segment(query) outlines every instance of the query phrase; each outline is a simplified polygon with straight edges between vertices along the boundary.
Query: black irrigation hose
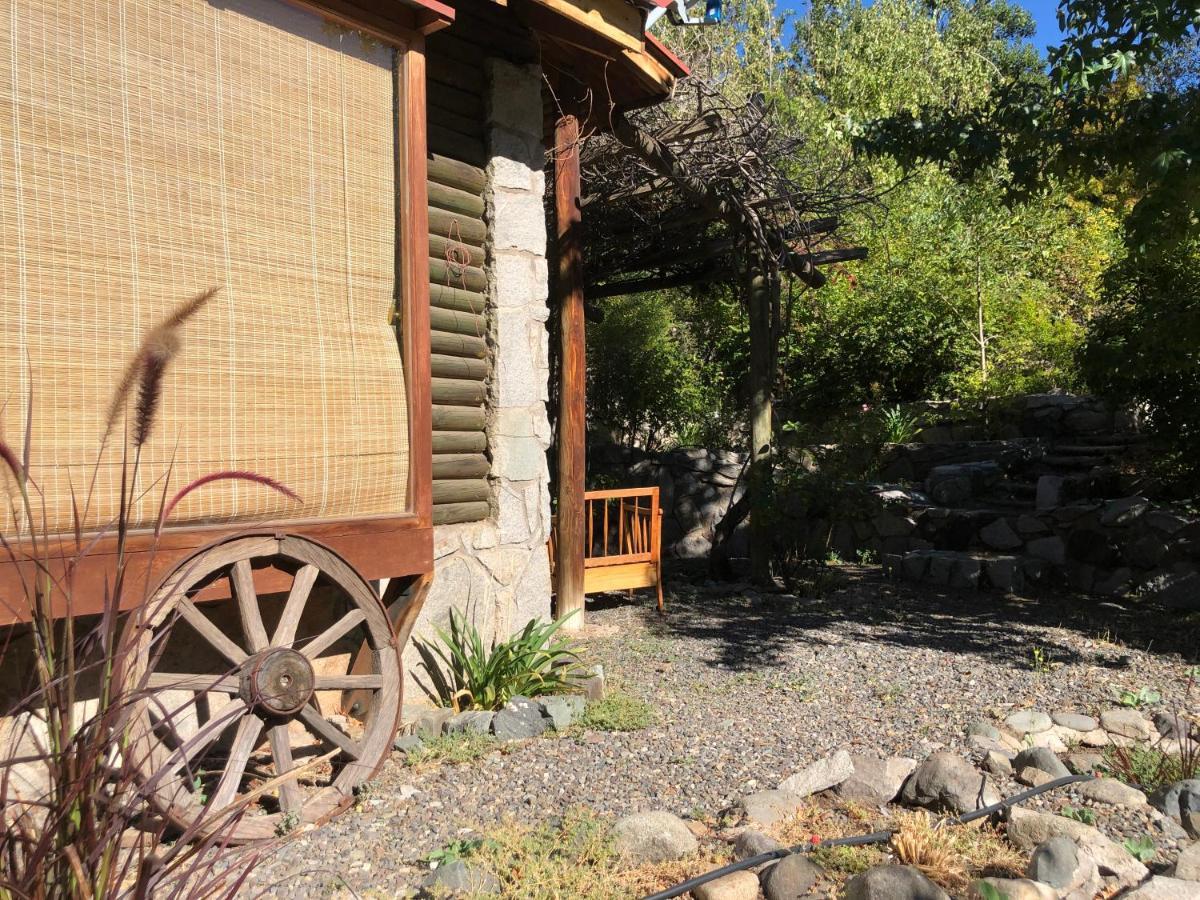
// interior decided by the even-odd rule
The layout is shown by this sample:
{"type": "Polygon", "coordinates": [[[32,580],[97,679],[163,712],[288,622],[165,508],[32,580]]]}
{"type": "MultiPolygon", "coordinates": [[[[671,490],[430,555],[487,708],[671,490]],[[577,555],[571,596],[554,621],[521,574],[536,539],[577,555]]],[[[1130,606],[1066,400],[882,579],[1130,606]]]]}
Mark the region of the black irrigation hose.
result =
{"type": "MultiPolygon", "coordinates": [[[[889,830],[858,836],[831,839],[811,844],[803,844],[790,848],[782,848],[753,856],[700,875],[662,891],[647,896],[642,900],[668,900],[679,897],[695,888],[729,874],[764,864],[797,853],[806,853],[829,847],[869,845],[888,841],[895,832],[889,830]]],[[[1072,784],[1095,780],[1095,775],[1071,775],[1058,778],[1004,799],[999,802],[957,817],[939,820],[935,827],[964,824],[990,815],[1049,791],[1072,784]]]]}

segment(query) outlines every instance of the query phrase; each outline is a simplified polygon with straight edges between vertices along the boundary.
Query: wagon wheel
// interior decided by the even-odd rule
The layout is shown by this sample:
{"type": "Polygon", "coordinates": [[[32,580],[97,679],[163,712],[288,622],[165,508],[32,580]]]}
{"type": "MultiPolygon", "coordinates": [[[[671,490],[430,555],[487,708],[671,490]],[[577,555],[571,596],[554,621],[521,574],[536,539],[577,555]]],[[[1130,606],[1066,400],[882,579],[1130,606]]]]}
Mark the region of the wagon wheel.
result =
{"type": "Polygon", "coordinates": [[[399,713],[401,678],[397,652],[385,610],[371,586],[341,557],[319,544],[300,537],[255,535],[232,538],[195,554],[169,575],[143,613],[130,619],[137,683],[143,691],[136,706],[132,761],[151,805],[184,833],[241,842],[270,837],[296,827],[324,822],[353,802],[354,789],[376,772],[392,746],[399,713]],[[255,592],[255,569],[267,569],[282,593],[260,597],[255,592]],[[354,721],[337,714],[342,691],[354,691],[358,716],[354,721]],[[196,601],[218,588],[227,579],[229,602],[199,605],[196,601]],[[348,661],[364,641],[370,649],[347,675],[348,661]]]}

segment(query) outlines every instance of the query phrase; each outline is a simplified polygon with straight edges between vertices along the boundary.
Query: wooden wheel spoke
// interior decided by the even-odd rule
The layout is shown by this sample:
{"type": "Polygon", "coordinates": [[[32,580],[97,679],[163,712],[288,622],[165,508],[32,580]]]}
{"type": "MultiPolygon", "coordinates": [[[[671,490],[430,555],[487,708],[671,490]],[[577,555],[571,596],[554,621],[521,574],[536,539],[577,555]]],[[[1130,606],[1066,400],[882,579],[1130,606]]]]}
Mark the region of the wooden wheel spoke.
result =
{"type": "Polygon", "coordinates": [[[362,752],[361,747],[342,731],[323,717],[319,711],[312,706],[306,706],[299,712],[299,717],[312,733],[334,746],[353,759],[357,760],[361,758],[362,752]]]}
{"type": "Polygon", "coordinates": [[[236,694],[240,691],[240,679],[235,676],[221,676],[206,674],[163,672],[151,672],[144,678],[144,686],[150,690],[181,690],[197,692],[208,692],[236,694]]]}
{"type": "Polygon", "coordinates": [[[306,564],[297,571],[289,595],[272,639],[272,647],[290,647],[295,638],[296,629],[306,606],[308,598],[320,571],[316,565],[306,564]]]}
{"type": "Polygon", "coordinates": [[[211,809],[219,811],[230,805],[237,795],[251,755],[258,743],[264,727],[264,721],[256,715],[251,714],[241,720],[223,773],[216,791],[212,796],[211,809]]]}
{"type": "Polygon", "coordinates": [[[245,636],[250,650],[255,653],[265,649],[270,645],[263,621],[254,585],[253,572],[249,559],[241,559],[234,564],[230,577],[232,592],[235,596],[245,636]]]}
{"type": "MultiPolygon", "coordinates": [[[[291,750],[289,728],[285,722],[272,727],[268,733],[277,776],[284,776],[295,767],[291,750]]],[[[285,813],[299,813],[303,805],[302,792],[296,780],[291,779],[279,785],[279,797],[281,809],[285,813]]]]}
{"type": "Polygon", "coordinates": [[[224,634],[200,611],[190,599],[182,596],[178,602],[179,615],[215,649],[236,666],[240,666],[248,657],[247,653],[224,634]]]}
{"type": "Polygon", "coordinates": [[[359,690],[382,689],[384,680],[382,675],[376,674],[320,676],[315,677],[314,690],[359,690]]]}
{"type": "Polygon", "coordinates": [[[183,740],[180,746],[169,754],[164,765],[158,768],[157,777],[169,778],[185,766],[189,766],[196,759],[235,721],[248,709],[246,703],[240,699],[235,699],[228,704],[213,718],[199,728],[195,734],[183,740]]]}
{"type": "Polygon", "coordinates": [[[353,609],[332,625],[323,633],[302,648],[302,652],[308,659],[313,660],[365,620],[364,610],[353,609]]]}

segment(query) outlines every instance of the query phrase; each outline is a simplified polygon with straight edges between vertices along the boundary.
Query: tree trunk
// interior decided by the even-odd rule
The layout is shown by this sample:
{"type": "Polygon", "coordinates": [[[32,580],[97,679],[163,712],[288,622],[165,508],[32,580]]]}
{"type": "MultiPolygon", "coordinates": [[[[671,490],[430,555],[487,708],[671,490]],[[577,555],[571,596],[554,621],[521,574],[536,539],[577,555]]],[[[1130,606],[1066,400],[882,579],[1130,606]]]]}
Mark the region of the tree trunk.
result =
{"type": "Polygon", "coordinates": [[[756,584],[767,588],[774,585],[771,569],[771,536],[768,522],[771,505],[773,433],[773,397],[776,335],[772,326],[774,310],[779,301],[780,283],[778,274],[761,255],[756,254],[750,257],[746,284],[750,331],[750,462],[748,484],[750,500],[750,553],[751,577],[756,584]]]}

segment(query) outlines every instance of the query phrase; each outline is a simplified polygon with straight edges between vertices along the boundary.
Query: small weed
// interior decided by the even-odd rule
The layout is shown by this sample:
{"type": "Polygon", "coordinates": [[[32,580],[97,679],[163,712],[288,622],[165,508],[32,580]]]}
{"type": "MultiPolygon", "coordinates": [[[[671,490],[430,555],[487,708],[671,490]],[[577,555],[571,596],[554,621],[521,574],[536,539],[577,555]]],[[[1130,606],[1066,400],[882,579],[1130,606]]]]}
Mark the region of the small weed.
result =
{"type": "Polygon", "coordinates": [[[1137,746],[1108,748],[1104,755],[1104,766],[1115,778],[1149,792],[1163,786],[1200,775],[1200,749],[1190,740],[1185,743],[1185,752],[1181,754],[1169,754],[1155,747],[1137,746]]]}
{"type": "Polygon", "coordinates": [[[1145,706],[1156,704],[1160,702],[1162,698],[1159,691],[1143,686],[1136,691],[1122,690],[1116,696],[1117,703],[1125,707],[1139,709],[1145,706]]]}
{"type": "Polygon", "coordinates": [[[1045,649],[1039,646],[1033,646],[1030,650],[1030,665],[1034,672],[1041,674],[1046,674],[1053,670],[1049,655],[1045,649]]]}
{"type": "Polygon", "coordinates": [[[894,682],[881,685],[876,685],[873,690],[873,694],[878,701],[886,705],[892,704],[904,698],[906,694],[906,687],[900,683],[894,682]]]}
{"type": "Polygon", "coordinates": [[[839,566],[844,565],[844,561],[836,551],[830,550],[827,554],[825,560],[825,564],[829,566],[839,566]]]}
{"type": "Polygon", "coordinates": [[[827,870],[841,873],[847,876],[852,876],[867,870],[880,862],[880,852],[865,846],[835,846],[813,850],[809,856],[816,864],[827,870]]]}
{"type": "Polygon", "coordinates": [[[856,555],[857,561],[859,565],[864,566],[870,565],[876,563],[878,559],[877,554],[872,550],[868,548],[857,549],[856,555]]]}
{"type": "Polygon", "coordinates": [[[602,700],[589,704],[579,722],[580,726],[585,729],[622,732],[640,730],[654,723],[656,716],[652,706],[644,701],[618,690],[610,690],[602,700]]]}
{"type": "Polygon", "coordinates": [[[465,860],[484,847],[486,842],[495,847],[495,841],[487,842],[481,838],[475,839],[460,839],[453,841],[441,848],[430,853],[425,857],[425,861],[434,867],[444,866],[459,860],[465,860]]]}
{"type": "Polygon", "coordinates": [[[1154,859],[1157,854],[1157,850],[1153,841],[1148,835],[1143,835],[1136,839],[1128,838],[1123,841],[1122,846],[1133,856],[1140,862],[1146,863],[1154,859]]]}
{"type": "Polygon", "coordinates": [[[1065,807],[1061,812],[1062,817],[1088,825],[1094,825],[1096,821],[1095,813],[1091,809],[1083,808],[1065,807]]]}
{"type": "Polygon", "coordinates": [[[419,747],[405,754],[404,761],[406,765],[415,769],[429,769],[441,764],[462,764],[476,760],[501,746],[492,736],[471,732],[461,732],[429,738],[419,747]]]}
{"type": "Polygon", "coordinates": [[[979,881],[973,887],[981,900],[1006,900],[1005,895],[1000,892],[1000,890],[990,883],[983,881],[979,881]]]}
{"type": "Polygon", "coordinates": [[[300,824],[300,816],[295,812],[290,811],[283,814],[276,826],[275,832],[278,837],[284,837],[296,830],[300,824]]]}

